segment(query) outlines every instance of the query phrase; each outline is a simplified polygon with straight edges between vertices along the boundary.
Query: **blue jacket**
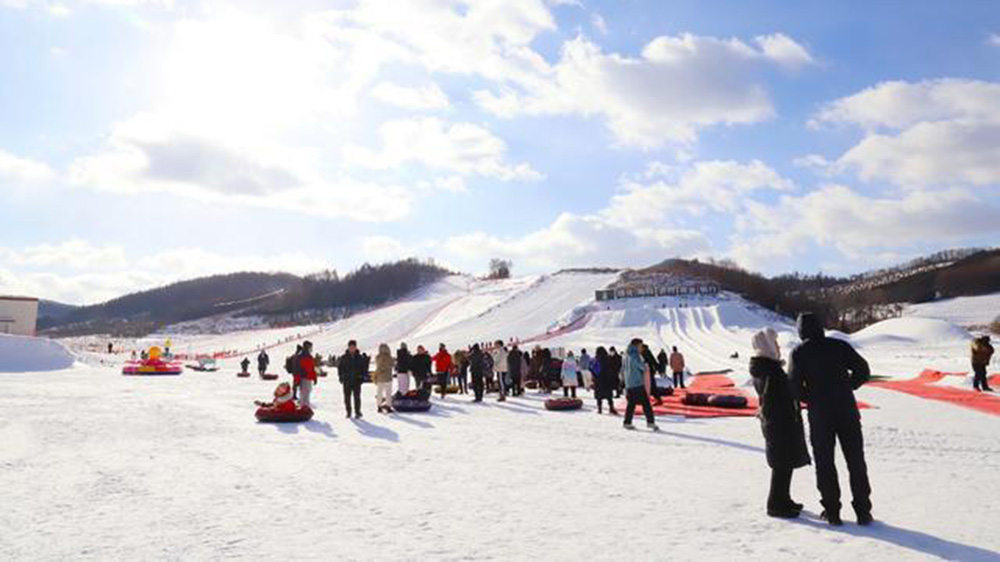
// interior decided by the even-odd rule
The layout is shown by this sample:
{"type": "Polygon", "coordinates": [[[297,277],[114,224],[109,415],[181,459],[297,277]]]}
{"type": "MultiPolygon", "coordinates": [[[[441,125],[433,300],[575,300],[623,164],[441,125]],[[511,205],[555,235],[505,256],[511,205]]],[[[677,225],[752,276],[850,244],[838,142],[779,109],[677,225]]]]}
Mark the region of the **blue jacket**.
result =
{"type": "Polygon", "coordinates": [[[644,376],[646,367],[646,363],[641,356],[638,348],[634,346],[629,346],[623,361],[623,369],[625,384],[626,388],[641,388],[645,387],[645,380],[644,376]]]}

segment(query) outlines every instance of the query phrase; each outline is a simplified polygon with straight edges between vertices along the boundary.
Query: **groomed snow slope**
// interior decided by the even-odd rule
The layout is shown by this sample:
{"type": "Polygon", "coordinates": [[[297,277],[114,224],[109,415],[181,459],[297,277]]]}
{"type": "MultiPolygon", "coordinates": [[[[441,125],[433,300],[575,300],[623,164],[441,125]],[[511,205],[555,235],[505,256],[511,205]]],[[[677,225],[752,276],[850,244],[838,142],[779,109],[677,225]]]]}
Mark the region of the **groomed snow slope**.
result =
{"type": "Polygon", "coordinates": [[[0,373],[39,372],[54,371],[71,367],[74,363],[74,356],[62,343],[44,338],[31,337],[0,334],[0,373]]]}
{"type": "Polygon", "coordinates": [[[994,294],[970,297],[960,297],[907,306],[904,311],[904,316],[928,318],[943,320],[965,327],[987,325],[1000,316],[1000,292],[994,294]]]}

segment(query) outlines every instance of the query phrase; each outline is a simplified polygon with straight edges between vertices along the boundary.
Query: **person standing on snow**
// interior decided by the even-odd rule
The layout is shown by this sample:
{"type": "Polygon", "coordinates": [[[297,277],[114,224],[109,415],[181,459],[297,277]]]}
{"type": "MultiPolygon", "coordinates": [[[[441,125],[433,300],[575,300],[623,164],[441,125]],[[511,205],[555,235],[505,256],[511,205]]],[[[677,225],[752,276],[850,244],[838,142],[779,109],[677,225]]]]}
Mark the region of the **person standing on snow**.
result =
{"type": "Polygon", "coordinates": [[[754,355],[750,360],[749,371],[760,400],[759,417],[766,445],[766,459],[771,470],[770,489],[766,506],[767,514],[772,517],[785,518],[797,518],[804,506],[791,500],[790,489],[793,470],[807,465],[811,462],[806,445],[799,403],[794,399],[788,377],[782,367],[781,356],[776,332],[769,328],[758,332],[751,338],[754,355]]]}
{"type": "Polygon", "coordinates": [[[244,357],[244,359],[240,362],[241,368],[242,369],[241,373],[245,373],[249,374],[248,370],[250,365],[250,361],[248,358],[244,357]]]}
{"type": "Polygon", "coordinates": [[[411,359],[410,367],[417,389],[422,390],[430,385],[428,382],[432,368],[432,364],[431,359],[426,349],[422,345],[418,345],[416,354],[411,359]]]}
{"type": "Polygon", "coordinates": [[[456,377],[459,394],[468,394],[468,363],[467,352],[462,349],[457,349],[453,354],[452,360],[453,362],[452,370],[456,373],[456,377]]]}
{"type": "Polygon", "coordinates": [[[595,356],[591,362],[591,370],[594,380],[594,394],[597,401],[598,413],[602,414],[602,402],[607,399],[610,415],[618,415],[613,402],[613,395],[618,386],[618,377],[617,373],[613,372],[611,359],[604,347],[598,347],[596,351],[595,356]]]}
{"type": "Polygon", "coordinates": [[[870,379],[869,365],[848,343],[838,339],[826,337],[820,319],[813,313],[802,313],[798,319],[799,336],[802,342],[791,354],[789,366],[790,383],[794,396],[799,400],[807,403],[811,442],[815,461],[816,479],[824,510],[821,516],[832,525],[842,525],[840,491],[834,455],[838,440],[849,470],[853,506],[860,526],[872,523],[870,495],[871,491],[864,454],[861,418],[853,392],[870,379]]]}
{"type": "Polygon", "coordinates": [[[506,375],[507,377],[507,352],[501,339],[495,342],[494,348],[491,354],[493,359],[494,369],[497,379],[499,395],[498,401],[502,402],[506,400],[507,388],[506,375]]]}
{"type": "Polygon", "coordinates": [[[593,374],[590,369],[592,359],[585,348],[581,350],[578,362],[579,370],[583,379],[583,389],[592,389],[594,385],[593,382],[593,374]]]}
{"type": "Polygon", "coordinates": [[[685,388],[684,379],[684,371],[686,367],[685,358],[678,350],[676,346],[672,346],[672,352],[669,358],[669,362],[673,377],[673,383],[675,388],[685,388]]]}
{"type": "Polygon", "coordinates": [[[391,403],[392,391],[392,383],[394,362],[388,345],[383,343],[379,347],[378,353],[375,359],[375,368],[372,377],[372,379],[376,387],[376,400],[378,413],[392,413],[391,403]]]}
{"type": "Polygon", "coordinates": [[[310,407],[310,400],[313,387],[317,382],[317,376],[315,368],[315,360],[312,354],[312,344],[309,340],[302,343],[302,349],[296,359],[297,368],[295,373],[296,383],[299,388],[299,403],[301,408],[310,407]]]}
{"type": "Polygon", "coordinates": [[[665,377],[667,371],[669,362],[669,358],[665,350],[662,347],[659,353],[656,358],[657,360],[657,371],[659,375],[664,375],[665,377]]]}
{"type": "Polygon", "coordinates": [[[992,357],[994,353],[994,349],[990,342],[990,338],[987,334],[974,340],[971,345],[971,361],[974,374],[973,385],[976,391],[983,391],[992,392],[993,390],[989,385],[987,374],[987,369],[992,357]]]}
{"type": "Polygon", "coordinates": [[[510,380],[511,388],[511,396],[518,396],[522,393],[520,391],[521,385],[523,357],[518,348],[517,344],[513,344],[506,358],[507,369],[506,370],[510,380]]]}
{"type": "Polygon", "coordinates": [[[621,398],[624,390],[624,375],[622,371],[623,362],[621,357],[614,346],[610,346],[609,353],[610,365],[615,381],[615,398],[621,398]]]}
{"type": "Polygon", "coordinates": [[[453,363],[451,355],[447,350],[445,344],[441,342],[438,353],[433,358],[435,372],[440,388],[441,396],[442,400],[446,397],[447,389],[449,382],[449,376],[453,363]]]}
{"type": "Polygon", "coordinates": [[[395,367],[397,382],[397,392],[404,396],[409,390],[411,363],[412,359],[405,342],[402,342],[397,351],[395,367]]]}
{"type": "Polygon", "coordinates": [[[484,394],[484,377],[486,364],[485,355],[478,344],[474,344],[469,355],[469,369],[471,374],[474,397],[474,402],[482,402],[484,394]]]}
{"type": "Polygon", "coordinates": [[[341,356],[338,362],[338,378],[342,385],[346,414],[347,419],[352,416],[352,397],[354,414],[356,418],[362,418],[360,393],[364,376],[367,371],[364,357],[359,353],[356,340],[349,340],[347,351],[341,356]]]}
{"type": "Polygon", "coordinates": [[[576,398],[576,389],[578,385],[579,370],[579,366],[572,351],[568,351],[567,355],[562,364],[561,375],[564,397],[569,397],[576,398]]]}
{"type": "Polygon", "coordinates": [[[257,363],[259,375],[263,376],[267,371],[269,364],[269,357],[265,350],[261,350],[257,357],[257,363]]]}
{"type": "Polygon", "coordinates": [[[633,430],[632,420],[636,406],[641,404],[647,423],[647,427],[654,431],[659,431],[649,397],[651,372],[648,365],[641,355],[642,339],[636,338],[630,342],[623,360],[622,369],[624,374],[626,391],[627,406],[623,425],[625,429],[633,430]]]}
{"type": "Polygon", "coordinates": [[[650,372],[650,387],[649,391],[650,397],[654,400],[657,405],[662,405],[662,399],[656,383],[656,374],[658,371],[658,362],[648,345],[643,344],[641,348],[641,354],[648,367],[650,372]]]}

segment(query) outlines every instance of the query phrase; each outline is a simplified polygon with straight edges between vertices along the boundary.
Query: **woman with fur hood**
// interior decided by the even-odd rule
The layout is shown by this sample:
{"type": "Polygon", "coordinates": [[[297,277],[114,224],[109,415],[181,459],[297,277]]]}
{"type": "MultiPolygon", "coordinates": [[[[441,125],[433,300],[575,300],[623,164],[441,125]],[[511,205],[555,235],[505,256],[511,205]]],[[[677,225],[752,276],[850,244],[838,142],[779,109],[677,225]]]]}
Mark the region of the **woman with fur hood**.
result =
{"type": "Polygon", "coordinates": [[[376,386],[376,399],[379,413],[385,412],[390,413],[393,411],[391,407],[393,373],[393,369],[395,362],[391,354],[389,346],[383,343],[379,346],[379,350],[375,360],[375,369],[372,376],[372,379],[376,386]]]}
{"type": "Polygon", "coordinates": [[[772,517],[787,518],[797,518],[803,506],[793,501],[790,496],[791,479],[793,470],[807,465],[811,462],[806,445],[800,406],[793,396],[788,377],[783,369],[777,335],[773,329],[769,328],[756,333],[752,340],[754,355],[750,360],[750,371],[756,391],[760,399],[759,417],[766,444],[766,457],[771,470],[770,492],[767,501],[767,514],[772,517]]]}

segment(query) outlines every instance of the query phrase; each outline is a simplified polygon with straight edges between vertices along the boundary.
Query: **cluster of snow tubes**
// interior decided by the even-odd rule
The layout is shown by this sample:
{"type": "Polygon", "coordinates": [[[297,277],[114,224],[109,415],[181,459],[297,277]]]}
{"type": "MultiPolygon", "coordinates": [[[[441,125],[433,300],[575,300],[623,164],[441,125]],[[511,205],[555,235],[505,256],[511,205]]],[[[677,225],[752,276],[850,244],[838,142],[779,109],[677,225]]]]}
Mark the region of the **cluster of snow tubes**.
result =
{"type": "Polygon", "coordinates": [[[270,423],[289,423],[309,421],[313,416],[313,410],[307,406],[290,410],[281,410],[265,406],[257,409],[255,416],[259,422],[270,423]]]}
{"type": "Polygon", "coordinates": [[[157,359],[155,360],[131,361],[126,363],[122,371],[122,375],[133,376],[156,376],[179,375],[183,372],[183,365],[175,362],[168,362],[157,359]]]}
{"type": "Polygon", "coordinates": [[[414,390],[408,392],[404,395],[397,392],[392,398],[391,404],[393,409],[399,412],[425,412],[431,409],[431,404],[429,394],[425,391],[414,390]]]}
{"type": "Polygon", "coordinates": [[[717,394],[710,396],[708,403],[711,406],[721,408],[742,409],[748,407],[748,401],[745,396],[735,395],[717,394]]]}
{"type": "Polygon", "coordinates": [[[556,411],[564,411],[581,409],[583,405],[583,400],[578,398],[558,397],[546,399],[544,405],[547,410],[556,411]]]}
{"type": "Polygon", "coordinates": [[[688,392],[682,399],[682,404],[690,406],[706,406],[719,408],[738,409],[742,409],[748,407],[748,401],[745,396],[728,394],[716,394],[706,393],[688,392]]]}
{"type": "Polygon", "coordinates": [[[271,381],[279,379],[277,374],[269,373],[263,373],[259,375],[262,380],[264,380],[271,381]]]}

